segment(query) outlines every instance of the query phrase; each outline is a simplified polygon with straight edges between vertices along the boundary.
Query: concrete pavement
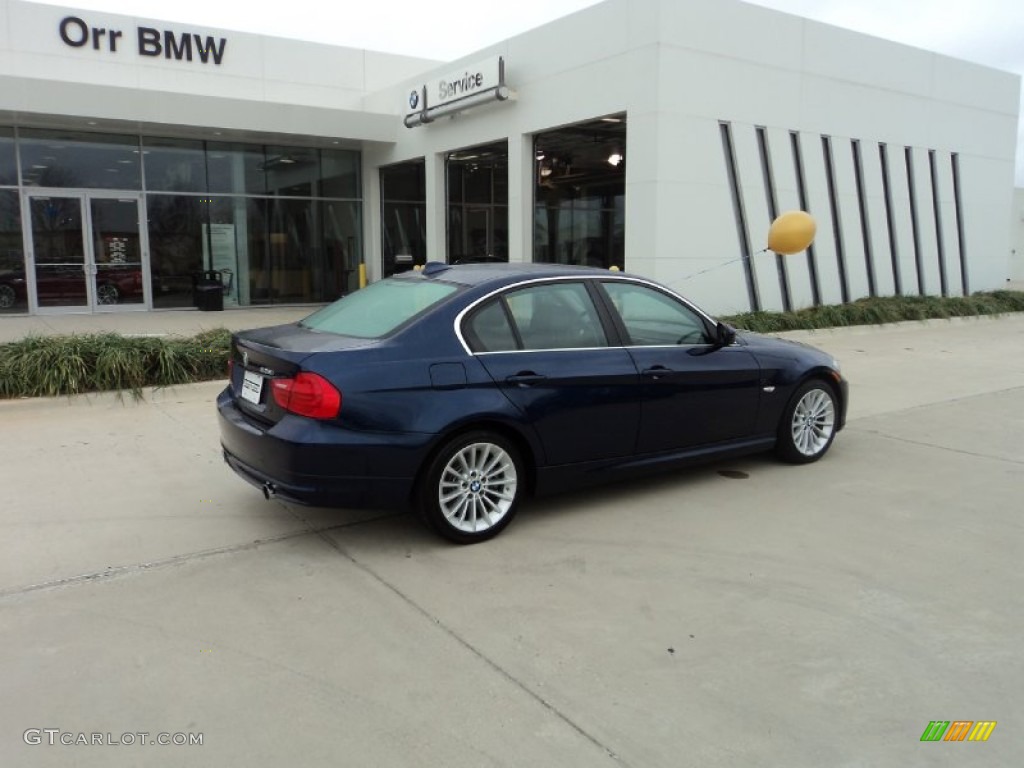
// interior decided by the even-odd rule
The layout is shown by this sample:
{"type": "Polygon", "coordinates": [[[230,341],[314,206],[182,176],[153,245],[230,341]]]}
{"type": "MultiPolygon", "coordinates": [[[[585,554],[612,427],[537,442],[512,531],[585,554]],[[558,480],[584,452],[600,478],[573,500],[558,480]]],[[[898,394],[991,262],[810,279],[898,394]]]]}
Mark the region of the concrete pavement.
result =
{"type": "Polygon", "coordinates": [[[220,461],[212,402],[219,382],[158,391],[139,404],[109,395],[0,403],[0,468],[7,490],[0,521],[0,764],[22,766],[274,765],[393,766],[1004,766],[1016,764],[1024,748],[1024,668],[1018,646],[1023,632],[1024,316],[792,334],[839,356],[852,388],[851,420],[826,460],[795,468],[758,456],[664,477],[533,502],[502,536],[481,546],[455,548],[433,537],[410,516],[299,508],[265,501],[220,461]],[[921,733],[933,719],[999,721],[988,743],[920,743],[921,733]],[[138,732],[203,734],[203,746],[60,745],[60,733],[120,741],[138,732]],[[25,744],[26,729],[57,729],[57,744],[25,744]]]}

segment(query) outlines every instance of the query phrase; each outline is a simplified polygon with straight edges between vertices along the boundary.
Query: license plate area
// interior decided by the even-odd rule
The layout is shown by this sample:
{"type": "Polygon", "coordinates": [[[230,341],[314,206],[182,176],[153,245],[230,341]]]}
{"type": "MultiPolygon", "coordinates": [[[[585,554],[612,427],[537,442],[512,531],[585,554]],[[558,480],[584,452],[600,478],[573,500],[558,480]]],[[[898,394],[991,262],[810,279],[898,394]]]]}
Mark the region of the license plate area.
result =
{"type": "Polygon", "coordinates": [[[250,371],[245,371],[244,373],[240,395],[242,399],[254,404],[259,405],[261,401],[264,379],[263,375],[250,371]]]}

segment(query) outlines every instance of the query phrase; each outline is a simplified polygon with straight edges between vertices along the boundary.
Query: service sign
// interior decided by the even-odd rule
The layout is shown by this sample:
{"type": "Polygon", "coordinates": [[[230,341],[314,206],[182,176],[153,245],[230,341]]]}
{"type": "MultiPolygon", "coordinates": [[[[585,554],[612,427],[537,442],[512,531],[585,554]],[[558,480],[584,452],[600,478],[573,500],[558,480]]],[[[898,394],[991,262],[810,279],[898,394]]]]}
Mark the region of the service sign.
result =
{"type": "Polygon", "coordinates": [[[424,86],[410,92],[408,102],[408,114],[434,109],[489,91],[495,91],[503,85],[501,72],[502,64],[500,55],[447,72],[444,76],[426,82],[424,86]]]}

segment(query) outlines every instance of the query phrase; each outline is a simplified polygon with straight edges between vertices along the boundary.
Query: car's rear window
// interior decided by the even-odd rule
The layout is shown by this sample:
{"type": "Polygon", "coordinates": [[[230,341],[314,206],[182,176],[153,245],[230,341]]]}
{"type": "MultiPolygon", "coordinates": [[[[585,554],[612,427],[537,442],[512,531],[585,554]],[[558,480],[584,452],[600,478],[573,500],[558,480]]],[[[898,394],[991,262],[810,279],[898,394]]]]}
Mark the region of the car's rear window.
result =
{"type": "Polygon", "coordinates": [[[443,300],[458,289],[456,285],[430,280],[399,278],[390,278],[372,284],[365,288],[344,297],[302,320],[300,325],[316,330],[359,338],[378,338],[386,336],[417,315],[443,300]]]}

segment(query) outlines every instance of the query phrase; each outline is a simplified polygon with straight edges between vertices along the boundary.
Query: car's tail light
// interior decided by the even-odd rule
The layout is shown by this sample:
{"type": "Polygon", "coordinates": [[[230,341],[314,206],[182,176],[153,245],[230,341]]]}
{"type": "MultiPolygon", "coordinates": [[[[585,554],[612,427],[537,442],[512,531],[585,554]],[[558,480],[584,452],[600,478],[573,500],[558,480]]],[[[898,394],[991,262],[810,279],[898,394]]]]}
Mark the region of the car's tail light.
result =
{"type": "Polygon", "coordinates": [[[318,373],[300,372],[293,378],[278,378],[270,380],[274,399],[279,406],[289,412],[315,419],[331,419],[338,415],[341,405],[341,392],[318,373]]]}

